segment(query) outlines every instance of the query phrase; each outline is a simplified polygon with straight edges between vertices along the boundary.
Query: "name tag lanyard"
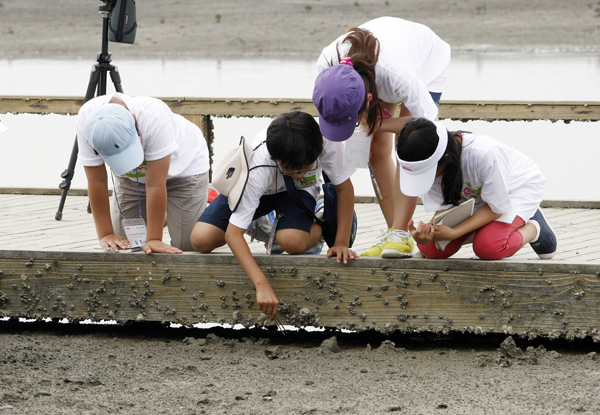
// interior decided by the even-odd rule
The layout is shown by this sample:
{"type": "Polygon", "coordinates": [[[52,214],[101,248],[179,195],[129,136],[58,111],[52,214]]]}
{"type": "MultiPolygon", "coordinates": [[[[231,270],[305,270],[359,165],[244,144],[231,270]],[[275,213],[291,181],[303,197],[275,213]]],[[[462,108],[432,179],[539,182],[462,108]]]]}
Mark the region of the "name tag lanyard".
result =
{"type": "Polygon", "coordinates": [[[114,180],[114,176],[111,170],[111,176],[115,198],[121,217],[121,225],[132,247],[143,247],[146,243],[146,225],[142,215],[141,199],[140,195],[138,171],[136,167],[136,177],[138,201],[138,208],[139,214],[138,218],[128,219],[125,218],[119,203],[114,180]]]}

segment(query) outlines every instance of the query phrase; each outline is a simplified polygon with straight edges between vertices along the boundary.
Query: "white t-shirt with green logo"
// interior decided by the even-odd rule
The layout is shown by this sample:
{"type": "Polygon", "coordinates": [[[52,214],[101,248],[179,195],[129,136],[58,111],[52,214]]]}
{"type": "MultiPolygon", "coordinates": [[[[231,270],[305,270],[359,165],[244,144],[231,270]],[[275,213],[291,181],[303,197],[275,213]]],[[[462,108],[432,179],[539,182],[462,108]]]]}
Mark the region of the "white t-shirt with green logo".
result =
{"type": "MultiPolygon", "coordinates": [[[[146,162],[158,160],[171,155],[169,170],[167,179],[188,177],[206,172],[210,169],[208,147],[201,131],[197,126],[180,115],[173,113],[165,103],[158,99],[150,97],[130,97],[123,94],[117,93],[112,95],[105,95],[94,98],[83,105],[78,114],[76,128],[79,150],[78,159],[83,166],[98,166],[103,164],[104,160],[94,150],[87,140],[84,128],[88,115],[101,106],[107,104],[115,95],[123,100],[132,114],[136,116],[142,147],[144,151],[144,161],[141,166],[136,169],[140,183],[145,183],[146,162]]],[[[123,175],[136,181],[136,171],[133,170],[123,175]]]]}
{"type": "MultiPolygon", "coordinates": [[[[246,187],[237,210],[231,216],[229,222],[242,229],[247,229],[251,222],[255,212],[259,205],[261,196],[287,192],[283,176],[277,166],[276,162],[272,160],[265,144],[267,128],[258,133],[253,142],[255,149],[249,160],[250,170],[246,187]]],[[[322,182],[322,171],[326,173],[333,184],[338,185],[344,182],[354,174],[355,169],[343,169],[343,143],[323,139],[323,150],[313,165],[313,170],[308,171],[301,179],[295,181],[297,188],[308,192],[317,200],[322,182]]]]}

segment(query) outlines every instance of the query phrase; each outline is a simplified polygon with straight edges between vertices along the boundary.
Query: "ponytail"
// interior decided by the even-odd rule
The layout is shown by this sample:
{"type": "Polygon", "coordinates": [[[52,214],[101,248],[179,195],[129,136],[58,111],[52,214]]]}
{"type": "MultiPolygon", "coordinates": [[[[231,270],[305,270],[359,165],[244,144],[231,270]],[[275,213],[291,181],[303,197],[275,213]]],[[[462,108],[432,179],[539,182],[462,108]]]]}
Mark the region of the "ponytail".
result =
{"type": "Polygon", "coordinates": [[[442,177],[442,191],[445,204],[459,205],[461,202],[461,195],[463,187],[463,178],[461,161],[462,145],[460,138],[459,133],[455,132],[448,132],[448,142],[444,157],[440,158],[439,166],[446,165],[442,177]]]}
{"type": "MultiPolygon", "coordinates": [[[[350,42],[351,46],[347,54],[352,65],[362,78],[365,85],[365,97],[363,104],[358,113],[362,116],[366,111],[368,131],[368,135],[373,135],[376,129],[381,123],[381,119],[383,115],[380,105],[376,84],[376,79],[375,64],[377,63],[379,55],[379,41],[369,30],[353,27],[348,30],[347,35],[343,40],[350,42]],[[367,94],[372,94],[372,100],[368,108],[367,94]]],[[[337,51],[338,61],[342,61],[338,47],[337,51]]]]}

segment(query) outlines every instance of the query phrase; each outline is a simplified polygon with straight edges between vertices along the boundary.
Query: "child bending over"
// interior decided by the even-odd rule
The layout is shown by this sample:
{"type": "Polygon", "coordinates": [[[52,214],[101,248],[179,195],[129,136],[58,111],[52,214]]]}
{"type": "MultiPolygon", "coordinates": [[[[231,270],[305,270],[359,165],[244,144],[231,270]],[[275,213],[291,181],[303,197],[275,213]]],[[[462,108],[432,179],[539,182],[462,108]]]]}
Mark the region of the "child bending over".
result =
{"type": "Polygon", "coordinates": [[[324,140],[317,122],[308,114],[298,111],[279,115],[267,129],[260,132],[255,140],[262,141],[252,152],[248,160],[248,173],[246,186],[239,197],[239,203],[221,194],[209,206],[200,217],[192,232],[191,241],[195,249],[203,253],[207,253],[227,243],[241,266],[255,285],[259,310],[274,319],[278,309],[279,301],[266,277],[254,259],[243,234],[253,220],[276,210],[277,218],[275,238],[283,250],[290,254],[301,254],[315,251],[315,245],[322,244],[321,238],[322,230],[310,212],[292,202],[286,190],[284,175],[292,177],[300,197],[307,207],[314,210],[320,190],[321,172],[325,172],[334,185],[338,200],[338,227],[334,246],[329,248],[327,256],[337,256],[337,261],[347,264],[349,259],[356,259],[357,255],[349,246],[354,210],[354,189],[350,178],[355,170],[342,168],[340,143],[324,140]]]}
{"type": "Polygon", "coordinates": [[[463,244],[472,242],[474,252],[480,259],[495,260],[511,257],[528,242],[541,259],[553,258],[557,247],[556,236],[546,221],[539,207],[543,196],[543,187],[546,180],[538,166],[528,157],[514,149],[489,137],[470,133],[448,132],[441,122],[422,119],[415,119],[407,124],[398,135],[397,156],[400,168],[400,185],[404,194],[412,196],[421,196],[426,211],[439,213],[470,198],[475,198],[475,212],[472,216],[453,228],[446,226],[420,222],[416,227],[410,222],[411,233],[424,257],[440,259],[448,258],[457,252],[463,244]],[[443,250],[436,247],[435,241],[451,241],[443,250]]]}

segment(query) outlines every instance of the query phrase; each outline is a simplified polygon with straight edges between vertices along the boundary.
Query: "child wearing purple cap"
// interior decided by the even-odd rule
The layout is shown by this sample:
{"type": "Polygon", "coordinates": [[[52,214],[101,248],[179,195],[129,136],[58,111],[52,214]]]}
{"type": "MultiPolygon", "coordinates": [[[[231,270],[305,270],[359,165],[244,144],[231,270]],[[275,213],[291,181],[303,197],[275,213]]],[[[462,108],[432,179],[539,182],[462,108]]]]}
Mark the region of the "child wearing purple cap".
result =
{"type": "Polygon", "coordinates": [[[528,157],[516,150],[490,137],[464,132],[448,132],[442,123],[421,118],[409,121],[398,136],[397,153],[402,191],[409,196],[421,196],[426,211],[439,213],[470,199],[474,199],[474,214],[455,226],[436,225],[433,220],[427,223],[419,222],[415,228],[412,221],[408,224],[421,252],[426,258],[443,259],[453,256],[464,244],[472,243],[474,252],[480,259],[497,260],[512,256],[528,242],[541,260],[553,258],[557,248],[557,239],[540,209],[546,179],[537,165],[528,157]]]}
{"type": "Polygon", "coordinates": [[[90,100],[81,107],[76,124],[79,153],[77,157],[84,167],[88,182],[89,198],[100,246],[108,250],[117,251],[135,246],[140,247],[147,253],[179,253],[193,250],[190,239],[192,229],[207,203],[209,159],[207,145],[200,128],[178,114],[174,114],[166,104],[158,99],[149,97],[131,97],[118,93],[111,95],[103,95],[90,100]],[[168,222],[170,245],[162,241],[165,222],[168,222]],[[113,185],[113,203],[110,207],[108,188],[113,185]],[[113,174],[109,177],[105,165],[109,166],[113,174]]]}
{"type": "Polygon", "coordinates": [[[391,156],[394,145],[394,136],[411,117],[422,117],[432,120],[437,119],[439,101],[451,58],[450,46],[424,25],[393,17],[382,17],[365,23],[357,28],[353,28],[323,49],[317,63],[319,73],[313,94],[313,100],[319,112],[320,126],[325,137],[330,140],[341,141],[348,139],[354,131],[357,120],[366,127],[372,138],[370,160],[369,164],[375,179],[374,185],[380,198],[379,203],[388,227],[387,231],[373,247],[361,254],[365,256],[382,256],[388,258],[411,257],[416,248],[408,229],[408,223],[416,207],[417,199],[402,194],[398,182],[398,173],[391,156]],[[399,112],[400,118],[391,119],[399,112]]]}

